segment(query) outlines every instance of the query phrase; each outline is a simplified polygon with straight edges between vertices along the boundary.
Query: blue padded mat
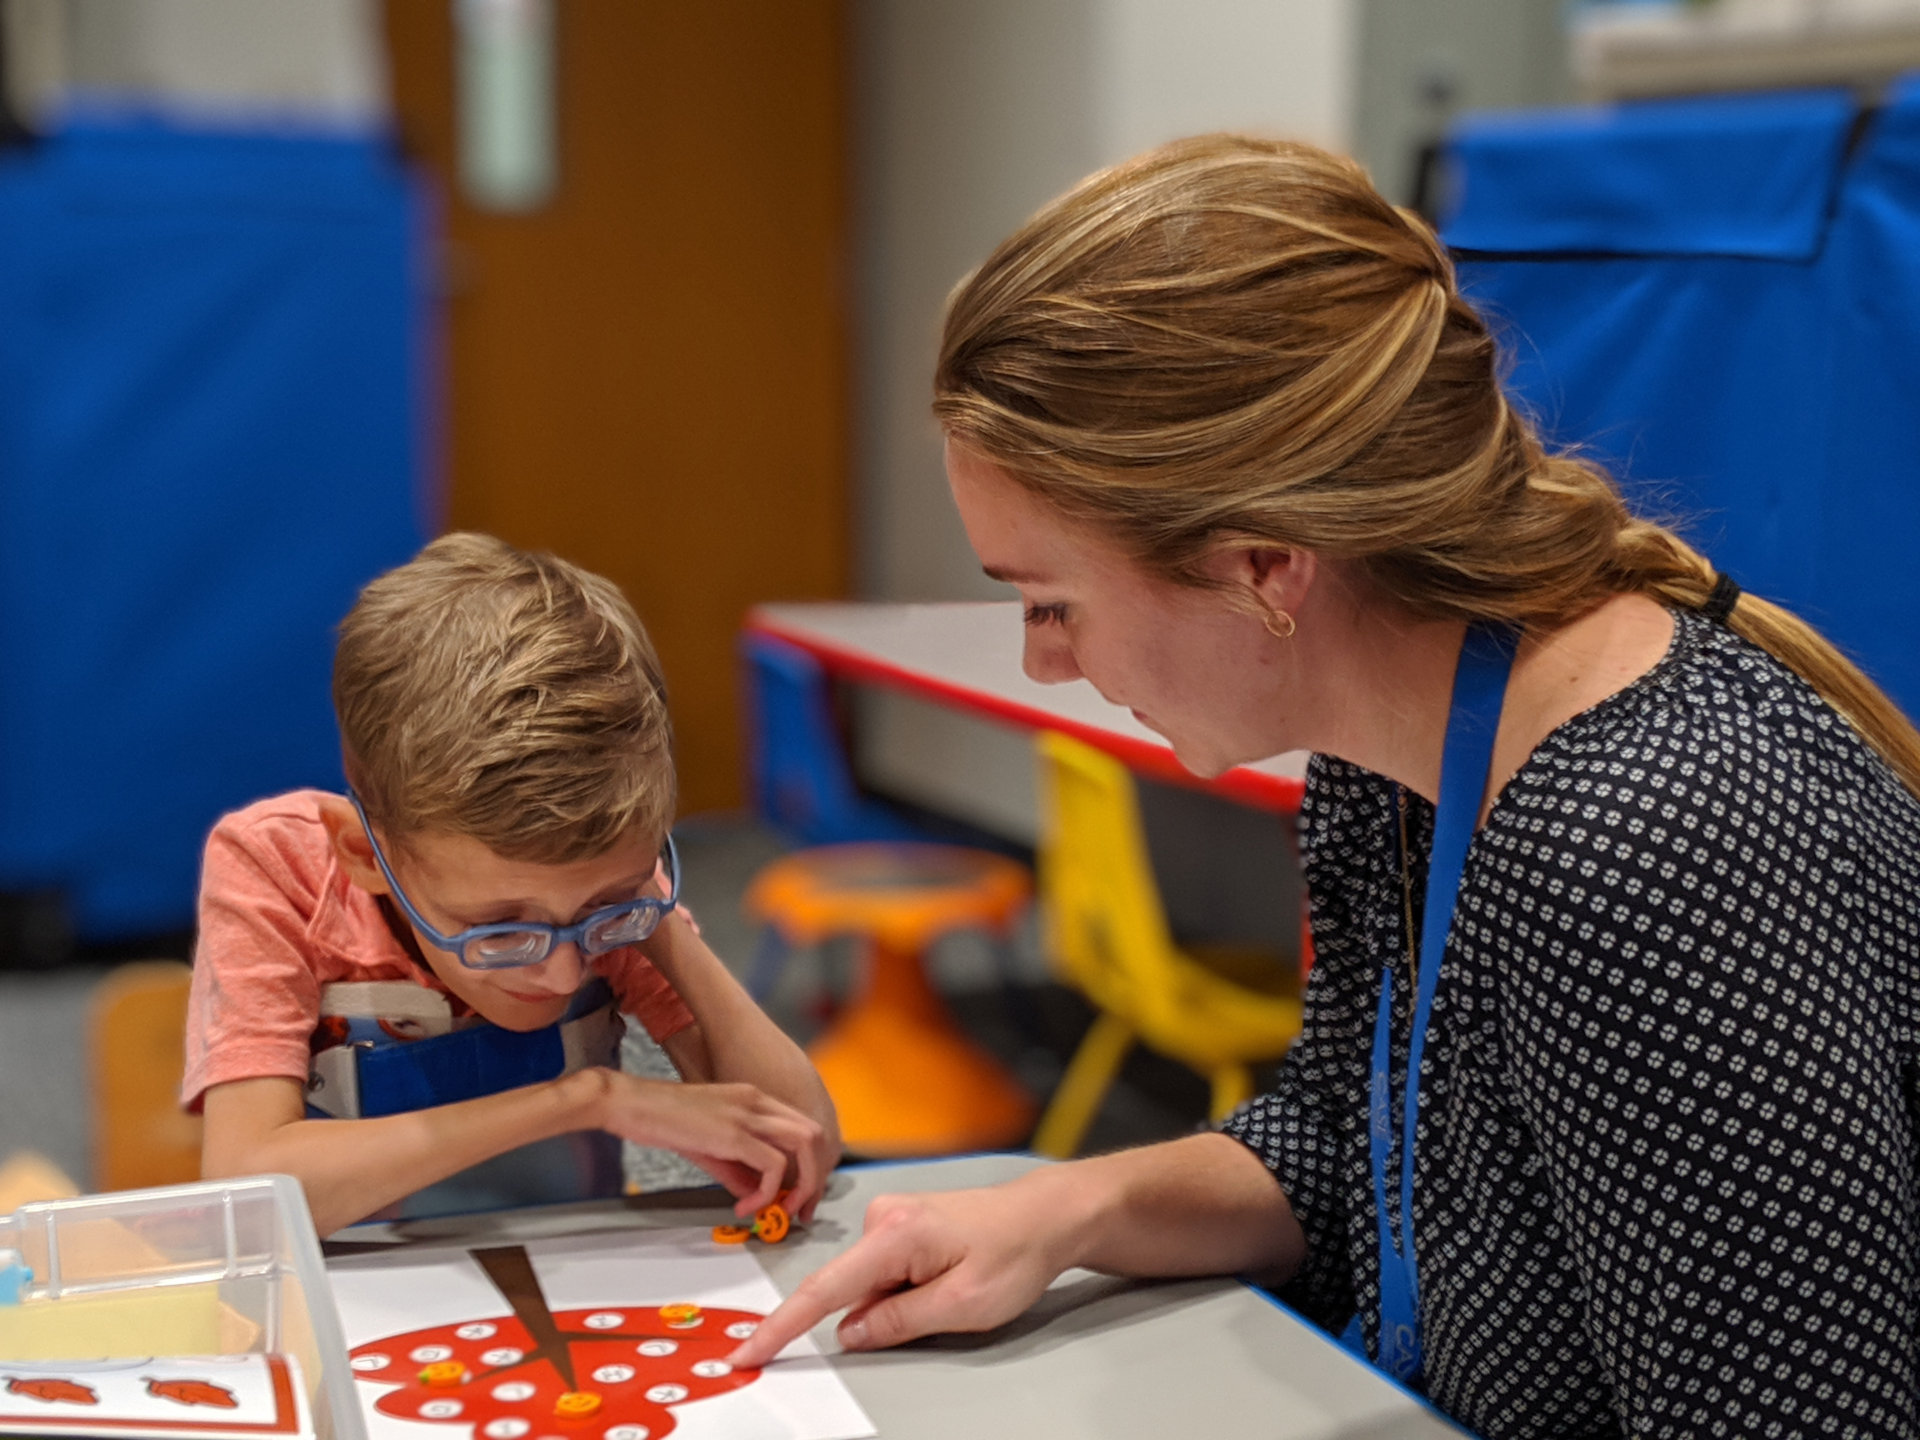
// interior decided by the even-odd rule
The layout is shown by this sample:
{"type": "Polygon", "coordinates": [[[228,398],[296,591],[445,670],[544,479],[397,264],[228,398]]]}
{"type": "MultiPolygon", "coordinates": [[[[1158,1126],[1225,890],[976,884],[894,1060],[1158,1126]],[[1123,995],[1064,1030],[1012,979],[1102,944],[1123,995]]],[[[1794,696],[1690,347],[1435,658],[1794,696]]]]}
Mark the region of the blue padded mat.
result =
{"type": "Polygon", "coordinates": [[[1459,257],[1463,285],[1501,332],[1513,360],[1512,386],[1556,440],[1583,445],[1624,479],[1639,508],[1667,516],[1747,588],[1799,611],[1857,659],[1912,714],[1920,709],[1920,564],[1920,420],[1920,85],[1908,80],[1870,114],[1840,91],[1725,97],[1465,120],[1449,144],[1455,205],[1442,230],[1459,257]]]}
{"type": "Polygon", "coordinates": [[[80,120],[44,143],[0,154],[0,657],[0,888],[57,887],[67,893],[82,938],[108,939],[191,924],[201,843],[218,814],[260,795],[302,784],[339,784],[337,747],[328,694],[333,628],[363,582],[418,548],[438,503],[429,483],[430,350],[423,258],[429,211],[418,188],[374,137],[190,133],[151,121],[80,120]]]}

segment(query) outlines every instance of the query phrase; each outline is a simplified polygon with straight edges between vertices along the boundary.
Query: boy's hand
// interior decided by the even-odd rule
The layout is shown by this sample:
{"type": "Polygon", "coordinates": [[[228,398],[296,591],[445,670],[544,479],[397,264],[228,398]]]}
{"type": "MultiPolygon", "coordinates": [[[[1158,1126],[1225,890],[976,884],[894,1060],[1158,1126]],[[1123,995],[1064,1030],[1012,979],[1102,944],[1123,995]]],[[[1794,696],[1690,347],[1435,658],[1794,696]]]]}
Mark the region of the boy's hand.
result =
{"type": "Polygon", "coordinates": [[[605,1087],[597,1108],[596,1127],[638,1144],[673,1150],[698,1164],[736,1196],[736,1213],[745,1217],[773,1202],[782,1189],[791,1189],[787,1209],[800,1219],[810,1216],[823,1191],[832,1162],[828,1138],[818,1122],[752,1085],[740,1083],[678,1083],[601,1070],[597,1072],[605,1087]]]}

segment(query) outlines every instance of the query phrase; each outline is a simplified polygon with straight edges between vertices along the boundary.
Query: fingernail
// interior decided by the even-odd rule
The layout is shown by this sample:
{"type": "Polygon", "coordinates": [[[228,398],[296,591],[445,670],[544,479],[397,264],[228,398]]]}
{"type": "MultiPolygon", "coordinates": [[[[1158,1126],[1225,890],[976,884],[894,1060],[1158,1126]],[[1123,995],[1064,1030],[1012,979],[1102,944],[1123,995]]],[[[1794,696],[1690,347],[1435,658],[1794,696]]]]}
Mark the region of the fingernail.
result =
{"type": "Polygon", "coordinates": [[[864,1348],[868,1342],[868,1326],[865,1320],[853,1320],[842,1326],[840,1337],[843,1347],[850,1349],[864,1348]]]}

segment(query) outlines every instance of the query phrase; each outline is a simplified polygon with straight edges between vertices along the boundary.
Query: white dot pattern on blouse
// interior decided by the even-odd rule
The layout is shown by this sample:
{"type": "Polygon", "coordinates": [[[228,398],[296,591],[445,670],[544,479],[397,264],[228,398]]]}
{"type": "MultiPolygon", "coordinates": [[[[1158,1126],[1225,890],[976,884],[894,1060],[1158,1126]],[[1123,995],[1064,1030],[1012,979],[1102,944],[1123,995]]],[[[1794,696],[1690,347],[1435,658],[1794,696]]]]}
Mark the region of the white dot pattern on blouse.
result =
{"type": "MultiPolygon", "coordinates": [[[[1504,790],[1468,857],[1422,1065],[1414,1202],[1428,1393],[1439,1407],[1484,1437],[1920,1436],[1920,805],[1836,712],[1774,659],[1694,614],[1678,614],[1672,649],[1648,675],[1552,733],[1504,790]]],[[[1402,1093],[1411,1005],[1393,785],[1345,762],[1315,757],[1300,821],[1316,951],[1304,1029],[1271,1091],[1240,1109],[1225,1126],[1273,1170],[1308,1236],[1308,1258],[1280,1297],[1336,1333],[1359,1307],[1371,1347],[1378,1323],[1378,1250],[1365,1121],[1372,1030],[1383,963],[1395,972],[1394,1093],[1402,1093]]],[[[1417,927],[1433,810],[1409,797],[1417,927]]]]}

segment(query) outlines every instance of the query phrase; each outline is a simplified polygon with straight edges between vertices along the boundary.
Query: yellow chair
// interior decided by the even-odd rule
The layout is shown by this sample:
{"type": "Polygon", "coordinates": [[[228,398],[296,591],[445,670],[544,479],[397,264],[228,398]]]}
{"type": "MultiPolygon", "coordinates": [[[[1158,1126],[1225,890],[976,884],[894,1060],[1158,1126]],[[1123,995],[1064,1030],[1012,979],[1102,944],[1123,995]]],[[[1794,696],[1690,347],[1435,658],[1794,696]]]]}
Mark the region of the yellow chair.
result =
{"type": "Polygon", "coordinates": [[[91,1000],[89,1022],[93,1117],[93,1191],[110,1191],[189,1182],[199,1179],[201,1120],[180,1111],[177,1100],[184,1069],[184,1040],[191,969],[175,961],[134,962],[114,968],[97,986],[91,1000]]]}
{"type": "Polygon", "coordinates": [[[1212,1118],[1219,1120],[1252,1095],[1251,1064],[1280,1058],[1300,1031],[1301,1015],[1299,964],[1276,955],[1228,947],[1175,947],[1149,862],[1131,774],[1111,756],[1056,732],[1042,732],[1037,739],[1042,809],[1039,879],[1046,947],[1057,968],[1100,1012],[1061,1080],[1033,1138],[1036,1153],[1063,1158],[1074,1154],[1131,1046],[1137,1041],[1196,1070],[1212,1083],[1212,1118]]]}

